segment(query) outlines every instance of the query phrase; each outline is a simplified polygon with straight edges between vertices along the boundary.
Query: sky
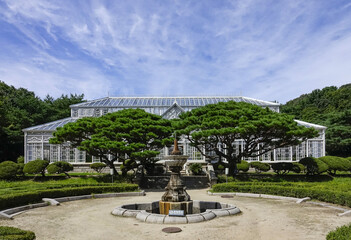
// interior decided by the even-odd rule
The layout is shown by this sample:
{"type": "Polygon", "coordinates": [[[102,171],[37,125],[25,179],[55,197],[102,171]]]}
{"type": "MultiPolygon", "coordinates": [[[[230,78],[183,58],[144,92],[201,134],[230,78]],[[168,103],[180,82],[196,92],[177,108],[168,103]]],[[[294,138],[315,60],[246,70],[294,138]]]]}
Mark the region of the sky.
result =
{"type": "Polygon", "coordinates": [[[10,85],[26,88],[42,98],[48,94],[56,98],[64,94],[83,93],[88,100],[112,96],[243,96],[283,103],[315,89],[330,86],[340,86],[351,82],[351,0],[307,0],[244,0],[240,1],[210,0],[143,0],[75,1],[69,0],[48,1],[36,0],[0,0],[0,80],[10,85]]]}

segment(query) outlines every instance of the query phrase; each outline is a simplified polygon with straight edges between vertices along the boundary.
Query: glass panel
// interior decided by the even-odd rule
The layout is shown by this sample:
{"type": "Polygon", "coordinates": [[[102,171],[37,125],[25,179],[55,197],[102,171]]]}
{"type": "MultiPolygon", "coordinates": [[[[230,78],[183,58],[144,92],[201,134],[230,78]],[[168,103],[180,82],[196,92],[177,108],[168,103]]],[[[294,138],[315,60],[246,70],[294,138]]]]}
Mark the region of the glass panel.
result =
{"type": "Polygon", "coordinates": [[[50,147],[50,162],[57,162],[58,160],[58,145],[51,144],[50,147]]]}

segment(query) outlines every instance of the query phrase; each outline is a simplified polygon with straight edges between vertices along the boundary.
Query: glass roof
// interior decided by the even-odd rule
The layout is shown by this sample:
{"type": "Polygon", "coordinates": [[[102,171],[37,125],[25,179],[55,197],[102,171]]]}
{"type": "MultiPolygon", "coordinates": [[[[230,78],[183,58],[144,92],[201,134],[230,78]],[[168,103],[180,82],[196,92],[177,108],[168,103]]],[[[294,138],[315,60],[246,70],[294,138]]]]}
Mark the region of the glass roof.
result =
{"type": "Polygon", "coordinates": [[[151,107],[170,106],[175,103],[182,107],[197,107],[220,102],[234,101],[239,102],[245,102],[254,104],[260,106],[269,106],[267,107],[279,106],[280,104],[278,103],[266,101],[245,97],[225,97],[220,97],[109,97],[72,105],[70,107],[76,108],[77,107],[89,108],[92,107],[151,107]]]}
{"type": "Polygon", "coordinates": [[[74,118],[66,118],[52,122],[47,123],[40,125],[35,126],[23,129],[23,131],[54,131],[57,129],[55,128],[61,127],[68,123],[73,122],[74,122],[78,119],[74,118]]]}

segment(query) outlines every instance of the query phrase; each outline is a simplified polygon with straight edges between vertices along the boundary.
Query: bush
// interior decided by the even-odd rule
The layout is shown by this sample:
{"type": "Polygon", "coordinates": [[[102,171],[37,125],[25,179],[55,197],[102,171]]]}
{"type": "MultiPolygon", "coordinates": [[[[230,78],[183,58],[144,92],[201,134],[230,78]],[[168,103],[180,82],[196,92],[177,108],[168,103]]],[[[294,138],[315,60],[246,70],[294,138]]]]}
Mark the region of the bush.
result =
{"type": "Polygon", "coordinates": [[[291,163],[293,164],[292,171],[296,173],[304,172],[305,170],[305,166],[299,163],[293,162],[295,163],[291,163]]]}
{"type": "Polygon", "coordinates": [[[59,162],[55,162],[49,165],[47,168],[48,173],[52,174],[56,173],[60,174],[63,173],[69,177],[70,177],[68,173],[66,172],[74,170],[73,169],[73,167],[70,163],[62,161],[57,161],[59,162]]]}
{"type": "Polygon", "coordinates": [[[262,184],[255,182],[239,182],[241,183],[233,182],[228,183],[223,183],[217,184],[213,186],[213,192],[244,192],[249,193],[268,194],[299,198],[310,197],[321,201],[333,203],[346,206],[351,207],[351,192],[343,192],[327,190],[319,189],[314,189],[295,186],[288,183],[288,185],[284,186],[273,184],[266,183],[262,184]]]}
{"type": "Polygon", "coordinates": [[[24,173],[31,174],[42,174],[42,176],[45,176],[45,170],[48,165],[49,165],[49,162],[44,160],[39,159],[31,161],[26,164],[25,163],[24,170],[23,168],[24,173]]]}
{"type": "Polygon", "coordinates": [[[198,163],[193,163],[189,165],[189,168],[191,172],[195,175],[201,175],[203,171],[202,170],[202,164],[198,163]]]}
{"type": "Polygon", "coordinates": [[[237,164],[237,169],[239,173],[239,171],[246,172],[248,171],[250,166],[248,162],[243,160],[241,160],[241,163],[237,164]]]}
{"type": "Polygon", "coordinates": [[[350,240],[351,238],[351,224],[349,225],[347,225],[340,227],[333,231],[329,232],[326,238],[326,240],[350,240]]]}
{"type": "Polygon", "coordinates": [[[19,165],[11,161],[5,161],[1,163],[0,164],[0,179],[10,180],[11,179],[15,178],[18,171],[19,165]]]}
{"type": "Polygon", "coordinates": [[[72,187],[65,187],[57,189],[48,189],[22,193],[16,193],[5,195],[0,195],[0,210],[3,209],[25,205],[27,204],[41,202],[42,198],[56,198],[61,197],[72,196],[89,195],[95,193],[95,194],[111,192],[123,192],[138,191],[138,185],[132,184],[121,183],[119,184],[112,184],[108,186],[102,186],[104,185],[96,186],[72,187]]]}
{"type": "Polygon", "coordinates": [[[327,172],[332,175],[336,175],[336,171],[347,171],[351,170],[351,162],[348,160],[344,158],[332,156],[325,156],[323,157],[317,158],[322,161],[329,166],[327,172]]]}
{"type": "Polygon", "coordinates": [[[286,174],[293,170],[293,163],[289,162],[278,162],[276,163],[271,163],[271,166],[274,172],[278,174],[278,175],[282,174],[286,174]]]}
{"type": "Polygon", "coordinates": [[[250,165],[253,169],[254,168],[257,173],[264,172],[266,172],[270,170],[270,165],[268,163],[264,163],[256,161],[257,162],[251,162],[250,165]]]}
{"type": "Polygon", "coordinates": [[[328,169],[328,165],[326,164],[322,161],[318,159],[311,157],[307,157],[302,159],[298,162],[304,165],[306,169],[306,174],[309,175],[317,175],[321,173],[326,172],[328,169]]]}
{"type": "Polygon", "coordinates": [[[18,228],[4,226],[0,226],[0,240],[34,240],[36,237],[34,233],[34,232],[22,230],[18,228]]]}
{"type": "Polygon", "coordinates": [[[97,162],[98,163],[94,163],[90,165],[90,168],[94,170],[98,173],[101,173],[102,171],[106,166],[106,165],[105,163],[97,162]]]}
{"type": "Polygon", "coordinates": [[[17,159],[17,163],[20,164],[24,164],[24,156],[19,156],[17,159]]]}

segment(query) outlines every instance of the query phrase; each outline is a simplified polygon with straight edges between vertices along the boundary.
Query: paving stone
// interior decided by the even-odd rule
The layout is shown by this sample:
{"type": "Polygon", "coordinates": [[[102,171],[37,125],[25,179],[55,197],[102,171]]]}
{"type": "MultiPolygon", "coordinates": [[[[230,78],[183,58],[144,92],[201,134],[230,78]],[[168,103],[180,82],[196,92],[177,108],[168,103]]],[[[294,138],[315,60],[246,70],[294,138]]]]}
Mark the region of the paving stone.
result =
{"type": "Polygon", "coordinates": [[[230,212],[225,209],[215,209],[210,211],[212,212],[218,217],[231,215],[228,213],[230,212]]]}
{"type": "MultiPolygon", "coordinates": [[[[138,220],[145,222],[145,221],[150,214],[150,213],[147,212],[142,210],[143,211],[137,211],[139,212],[135,215],[138,220]]],[[[129,210],[127,211],[131,211],[133,210],[129,210]]]]}
{"type": "Polygon", "coordinates": [[[162,224],[164,221],[164,217],[165,219],[166,215],[156,214],[149,214],[146,219],[146,222],[151,223],[157,223],[162,224]]]}
{"type": "Polygon", "coordinates": [[[123,213],[128,210],[122,208],[118,207],[119,208],[115,208],[112,212],[111,214],[117,216],[123,216],[123,213]]]}
{"type": "Polygon", "coordinates": [[[140,210],[128,210],[124,212],[123,215],[123,216],[128,217],[136,217],[139,212],[140,214],[140,210]]]}
{"type": "Polygon", "coordinates": [[[164,219],[164,224],[186,224],[187,222],[187,218],[185,217],[171,217],[167,215],[164,219]]]}
{"type": "Polygon", "coordinates": [[[204,220],[210,220],[216,217],[216,216],[213,212],[209,211],[207,211],[203,213],[199,213],[206,219],[204,220]]]}
{"type": "Polygon", "coordinates": [[[190,215],[186,215],[186,217],[188,221],[188,223],[194,223],[201,222],[205,221],[205,218],[200,214],[188,214],[190,215]]]}
{"type": "Polygon", "coordinates": [[[231,209],[226,209],[229,213],[230,215],[234,215],[240,213],[241,212],[239,208],[235,208],[231,209]]]}

